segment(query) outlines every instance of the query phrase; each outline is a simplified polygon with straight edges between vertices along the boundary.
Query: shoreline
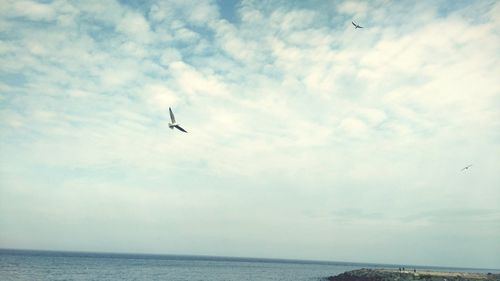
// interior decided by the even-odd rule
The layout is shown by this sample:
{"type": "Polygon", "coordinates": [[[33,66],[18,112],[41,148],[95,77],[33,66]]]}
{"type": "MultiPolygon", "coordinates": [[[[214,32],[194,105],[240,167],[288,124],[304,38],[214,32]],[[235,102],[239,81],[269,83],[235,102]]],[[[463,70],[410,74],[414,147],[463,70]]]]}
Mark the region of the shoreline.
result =
{"type": "Polygon", "coordinates": [[[338,275],[329,277],[325,280],[334,281],[411,281],[415,280],[432,281],[477,281],[481,280],[490,281],[500,281],[500,274],[496,273],[461,272],[440,271],[420,270],[403,270],[383,268],[381,269],[368,269],[364,268],[358,270],[348,271],[338,275]]]}

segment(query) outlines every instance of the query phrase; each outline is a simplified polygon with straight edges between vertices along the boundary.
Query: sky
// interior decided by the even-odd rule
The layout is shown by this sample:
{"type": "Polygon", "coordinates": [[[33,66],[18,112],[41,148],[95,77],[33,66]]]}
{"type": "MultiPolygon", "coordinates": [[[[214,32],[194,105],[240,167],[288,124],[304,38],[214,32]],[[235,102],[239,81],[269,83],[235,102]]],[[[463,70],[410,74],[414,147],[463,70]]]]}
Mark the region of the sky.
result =
{"type": "Polygon", "coordinates": [[[499,268],[500,257],[500,1],[292,1],[214,0],[124,1],[0,0],[0,248],[227,256],[499,268]],[[170,106],[187,134],[168,128],[170,106]],[[354,30],[353,20],[365,28],[354,30]]]}

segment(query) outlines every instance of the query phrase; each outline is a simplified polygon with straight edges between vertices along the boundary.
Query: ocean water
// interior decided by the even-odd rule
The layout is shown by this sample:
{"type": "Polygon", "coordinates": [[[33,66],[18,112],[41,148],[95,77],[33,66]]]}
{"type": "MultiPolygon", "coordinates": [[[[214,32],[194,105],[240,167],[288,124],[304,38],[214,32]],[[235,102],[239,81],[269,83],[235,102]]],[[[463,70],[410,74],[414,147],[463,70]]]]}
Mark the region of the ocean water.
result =
{"type": "MultiPolygon", "coordinates": [[[[346,271],[362,268],[391,267],[398,268],[398,265],[384,265],[353,263],[282,260],[243,258],[234,258],[199,256],[153,255],[62,252],[13,250],[0,250],[0,280],[6,281],[19,280],[53,281],[58,280],[100,280],[104,281],[131,280],[137,281],[148,280],[193,281],[199,280],[210,281],[214,280],[237,281],[253,280],[272,281],[301,281],[322,280],[326,277],[339,274],[346,271]]],[[[463,269],[459,271],[485,271],[483,270],[463,269]]],[[[446,268],[432,268],[436,270],[446,270],[446,268]]],[[[448,270],[457,272],[457,268],[448,270]]]]}

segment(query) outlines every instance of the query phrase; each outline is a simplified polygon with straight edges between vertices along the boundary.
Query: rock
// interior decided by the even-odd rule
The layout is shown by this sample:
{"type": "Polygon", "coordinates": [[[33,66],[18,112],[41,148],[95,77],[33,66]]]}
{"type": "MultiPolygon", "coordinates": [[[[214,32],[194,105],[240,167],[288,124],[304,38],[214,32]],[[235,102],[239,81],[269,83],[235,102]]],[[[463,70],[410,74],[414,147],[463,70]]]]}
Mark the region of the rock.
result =
{"type": "Polygon", "coordinates": [[[415,280],[425,281],[500,281],[500,274],[496,274],[488,273],[489,274],[462,272],[444,272],[424,271],[410,272],[406,271],[402,272],[394,269],[358,269],[360,270],[349,271],[336,276],[327,277],[327,280],[334,281],[417,281],[415,280]]]}

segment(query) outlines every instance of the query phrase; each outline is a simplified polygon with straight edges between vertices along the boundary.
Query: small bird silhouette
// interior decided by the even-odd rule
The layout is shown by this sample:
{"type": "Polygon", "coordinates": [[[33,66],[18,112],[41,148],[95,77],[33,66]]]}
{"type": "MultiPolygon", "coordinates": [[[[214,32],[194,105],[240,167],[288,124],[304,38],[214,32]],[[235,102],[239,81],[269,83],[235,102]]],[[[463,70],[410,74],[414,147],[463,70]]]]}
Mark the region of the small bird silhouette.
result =
{"type": "Polygon", "coordinates": [[[169,127],[172,129],[176,128],[183,132],[187,133],[187,131],[180,126],[180,125],[176,123],[175,117],[170,107],[169,106],[169,110],[171,121],[171,123],[169,123],[169,127]]]}
{"type": "Polygon", "coordinates": [[[360,28],[364,28],[353,21],[352,22],[352,23],[355,27],[355,29],[360,28]]]}
{"type": "Polygon", "coordinates": [[[469,169],[472,165],[473,164],[469,165],[463,168],[462,168],[461,172],[462,171],[469,169]]]}

